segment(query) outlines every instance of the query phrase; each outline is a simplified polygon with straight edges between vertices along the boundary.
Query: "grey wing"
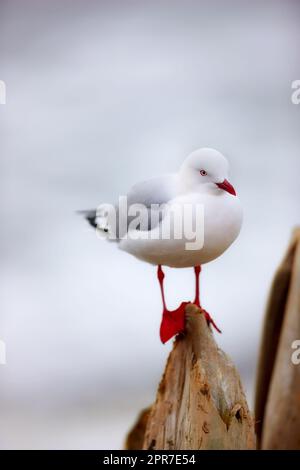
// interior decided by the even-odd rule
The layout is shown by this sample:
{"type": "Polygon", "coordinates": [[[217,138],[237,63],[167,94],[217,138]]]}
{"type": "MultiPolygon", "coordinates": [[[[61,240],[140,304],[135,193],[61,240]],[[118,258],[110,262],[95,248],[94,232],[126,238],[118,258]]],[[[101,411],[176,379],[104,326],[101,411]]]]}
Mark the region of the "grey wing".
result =
{"type": "Polygon", "coordinates": [[[97,210],[78,211],[93,227],[108,233],[108,239],[111,231],[114,233],[113,239],[117,241],[126,235],[130,223],[136,220],[138,213],[134,215],[129,215],[128,210],[135,207],[138,212],[138,208],[141,204],[146,210],[143,211],[144,216],[140,218],[141,224],[136,226],[135,229],[146,230],[152,229],[162,220],[164,213],[164,209],[163,205],[167,203],[176,196],[176,174],[171,174],[149,179],[133,186],[127,195],[127,212],[119,211],[119,205],[115,204],[115,215],[117,216],[112,218],[115,220],[116,226],[113,232],[108,222],[107,214],[104,217],[99,215],[104,205],[100,205],[97,210]]]}
{"type": "MultiPolygon", "coordinates": [[[[152,229],[162,220],[164,213],[164,209],[163,205],[167,203],[176,196],[176,174],[171,174],[149,179],[133,186],[127,195],[127,202],[128,208],[136,206],[138,215],[140,215],[138,212],[139,205],[142,205],[146,210],[143,211],[143,216],[140,216],[141,222],[142,223],[135,228],[142,230],[148,230],[152,229]]],[[[136,219],[136,215],[130,215],[126,214],[126,224],[122,225],[126,227],[126,231],[131,222],[136,219]]],[[[119,232],[119,238],[125,235],[119,232]]]]}
{"type": "Polygon", "coordinates": [[[176,174],[169,174],[171,175],[166,175],[152,178],[148,180],[135,184],[127,194],[128,205],[133,204],[142,204],[149,208],[153,204],[163,204],[174,198],[176,195],[176,174]]]}

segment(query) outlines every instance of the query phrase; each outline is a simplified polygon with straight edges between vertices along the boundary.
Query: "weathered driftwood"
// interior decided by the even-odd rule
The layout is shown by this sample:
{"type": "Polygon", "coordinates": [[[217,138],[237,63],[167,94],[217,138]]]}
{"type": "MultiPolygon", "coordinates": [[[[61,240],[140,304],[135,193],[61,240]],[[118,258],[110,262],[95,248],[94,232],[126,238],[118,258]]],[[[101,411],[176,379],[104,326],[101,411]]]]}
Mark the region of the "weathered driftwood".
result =
{"type": "Polygon", "coordinates": [[[151,406],[141,411],[135,424],[130,432],[128,433],[125,444],[125,449],[132,450],[138,450],[143,448],[143,445],[146,427],[151,409],[151,406]]]}
{"type": "Polygon", "coordinates": [[[195,305],[188,305],[186,309],[187,325],[186,335],[176,339],[157,393],[156,401],[149,412],[144,413],[131,432],[127,441],[127,449],[159,449],[164,450],[185,449],[255,449],[254,424],[250,414],[237,370],[227,355],[219,349],[201,311],[195,305]],[[138,438],[134,438],[137,432],[138,438]]]}
{"type": "Polygon", "coordinates": [[[294,351],[292,347],[293,342],[300,339],[300,227],[294,231],[286,256],[276,272],[272,286],[267,307],[258,366],[255,413],[257,425],[258,444],[261,449],[300,449],[300,365],[292,363],[292,355],[294,351]]]}

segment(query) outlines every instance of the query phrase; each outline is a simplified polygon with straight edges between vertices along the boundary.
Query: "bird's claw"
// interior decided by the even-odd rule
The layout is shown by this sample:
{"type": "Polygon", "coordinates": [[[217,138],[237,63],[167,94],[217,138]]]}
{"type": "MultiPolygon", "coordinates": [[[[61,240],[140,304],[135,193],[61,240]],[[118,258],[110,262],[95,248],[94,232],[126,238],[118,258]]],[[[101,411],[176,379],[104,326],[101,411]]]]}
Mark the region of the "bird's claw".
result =
{"type": "Polygon", "coordinates": [[[203,313],[207,322],[208,325],[212,325],[218,333],[222,333],[222,332],[218,327],[210,315],[206,310],[201,307],[200,306],[201,313],[203,313]]]}
{"type": "MultiPolygon", "coordinates": [[[[165,343],[173,337],[177,335],[185,333],[185,310],[186,306],[190,302],[182,302],[180,306],[175,310],[172,311],[168,310],[164,310],[161,323],[160,330],[160,338],[163,344],[165,343]]],[[[206,310],[199,306],[198,306],[200,310],[204,315],[208,325],[212,325],[215,329],[217,331],[221,334],[221,330],[219,329],[210,315],[206,310]]]]}

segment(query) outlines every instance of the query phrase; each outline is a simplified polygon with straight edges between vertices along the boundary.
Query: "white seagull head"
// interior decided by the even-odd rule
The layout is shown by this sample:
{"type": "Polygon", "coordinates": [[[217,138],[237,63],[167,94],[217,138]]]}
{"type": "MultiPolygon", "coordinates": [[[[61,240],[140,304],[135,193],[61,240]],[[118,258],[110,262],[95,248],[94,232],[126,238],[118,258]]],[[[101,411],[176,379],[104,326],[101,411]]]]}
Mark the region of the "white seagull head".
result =
{"type": "Polygon", "coordinates": [[[235,189],[228,181],[228,175],[229,165],[227,160],[221,153],[214,149],[210,148],[202,148],[192,152],[184,161],[180,169],[179,174],[180,182],[182,182],[185,189],[191,191],[197,191],[206,190],[210,188],[218,188],[225,191],[234,196],[236,195],[235,189]]]}

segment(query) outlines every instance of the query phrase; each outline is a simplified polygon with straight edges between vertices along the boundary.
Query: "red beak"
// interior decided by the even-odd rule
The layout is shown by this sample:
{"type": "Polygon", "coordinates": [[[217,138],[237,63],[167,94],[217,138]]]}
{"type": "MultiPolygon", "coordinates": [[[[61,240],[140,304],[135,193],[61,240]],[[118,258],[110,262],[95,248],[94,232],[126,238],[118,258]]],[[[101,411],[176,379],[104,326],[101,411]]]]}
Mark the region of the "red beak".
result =
{"type": "Polygon", "coordinates": [[[225,180],[221,183],[216,183],[216,184],[219,188],[224,190],[233,195],[236,196],[236,192],[234,188],[229,182],[228,180],[224,179],[225,180]]]}

